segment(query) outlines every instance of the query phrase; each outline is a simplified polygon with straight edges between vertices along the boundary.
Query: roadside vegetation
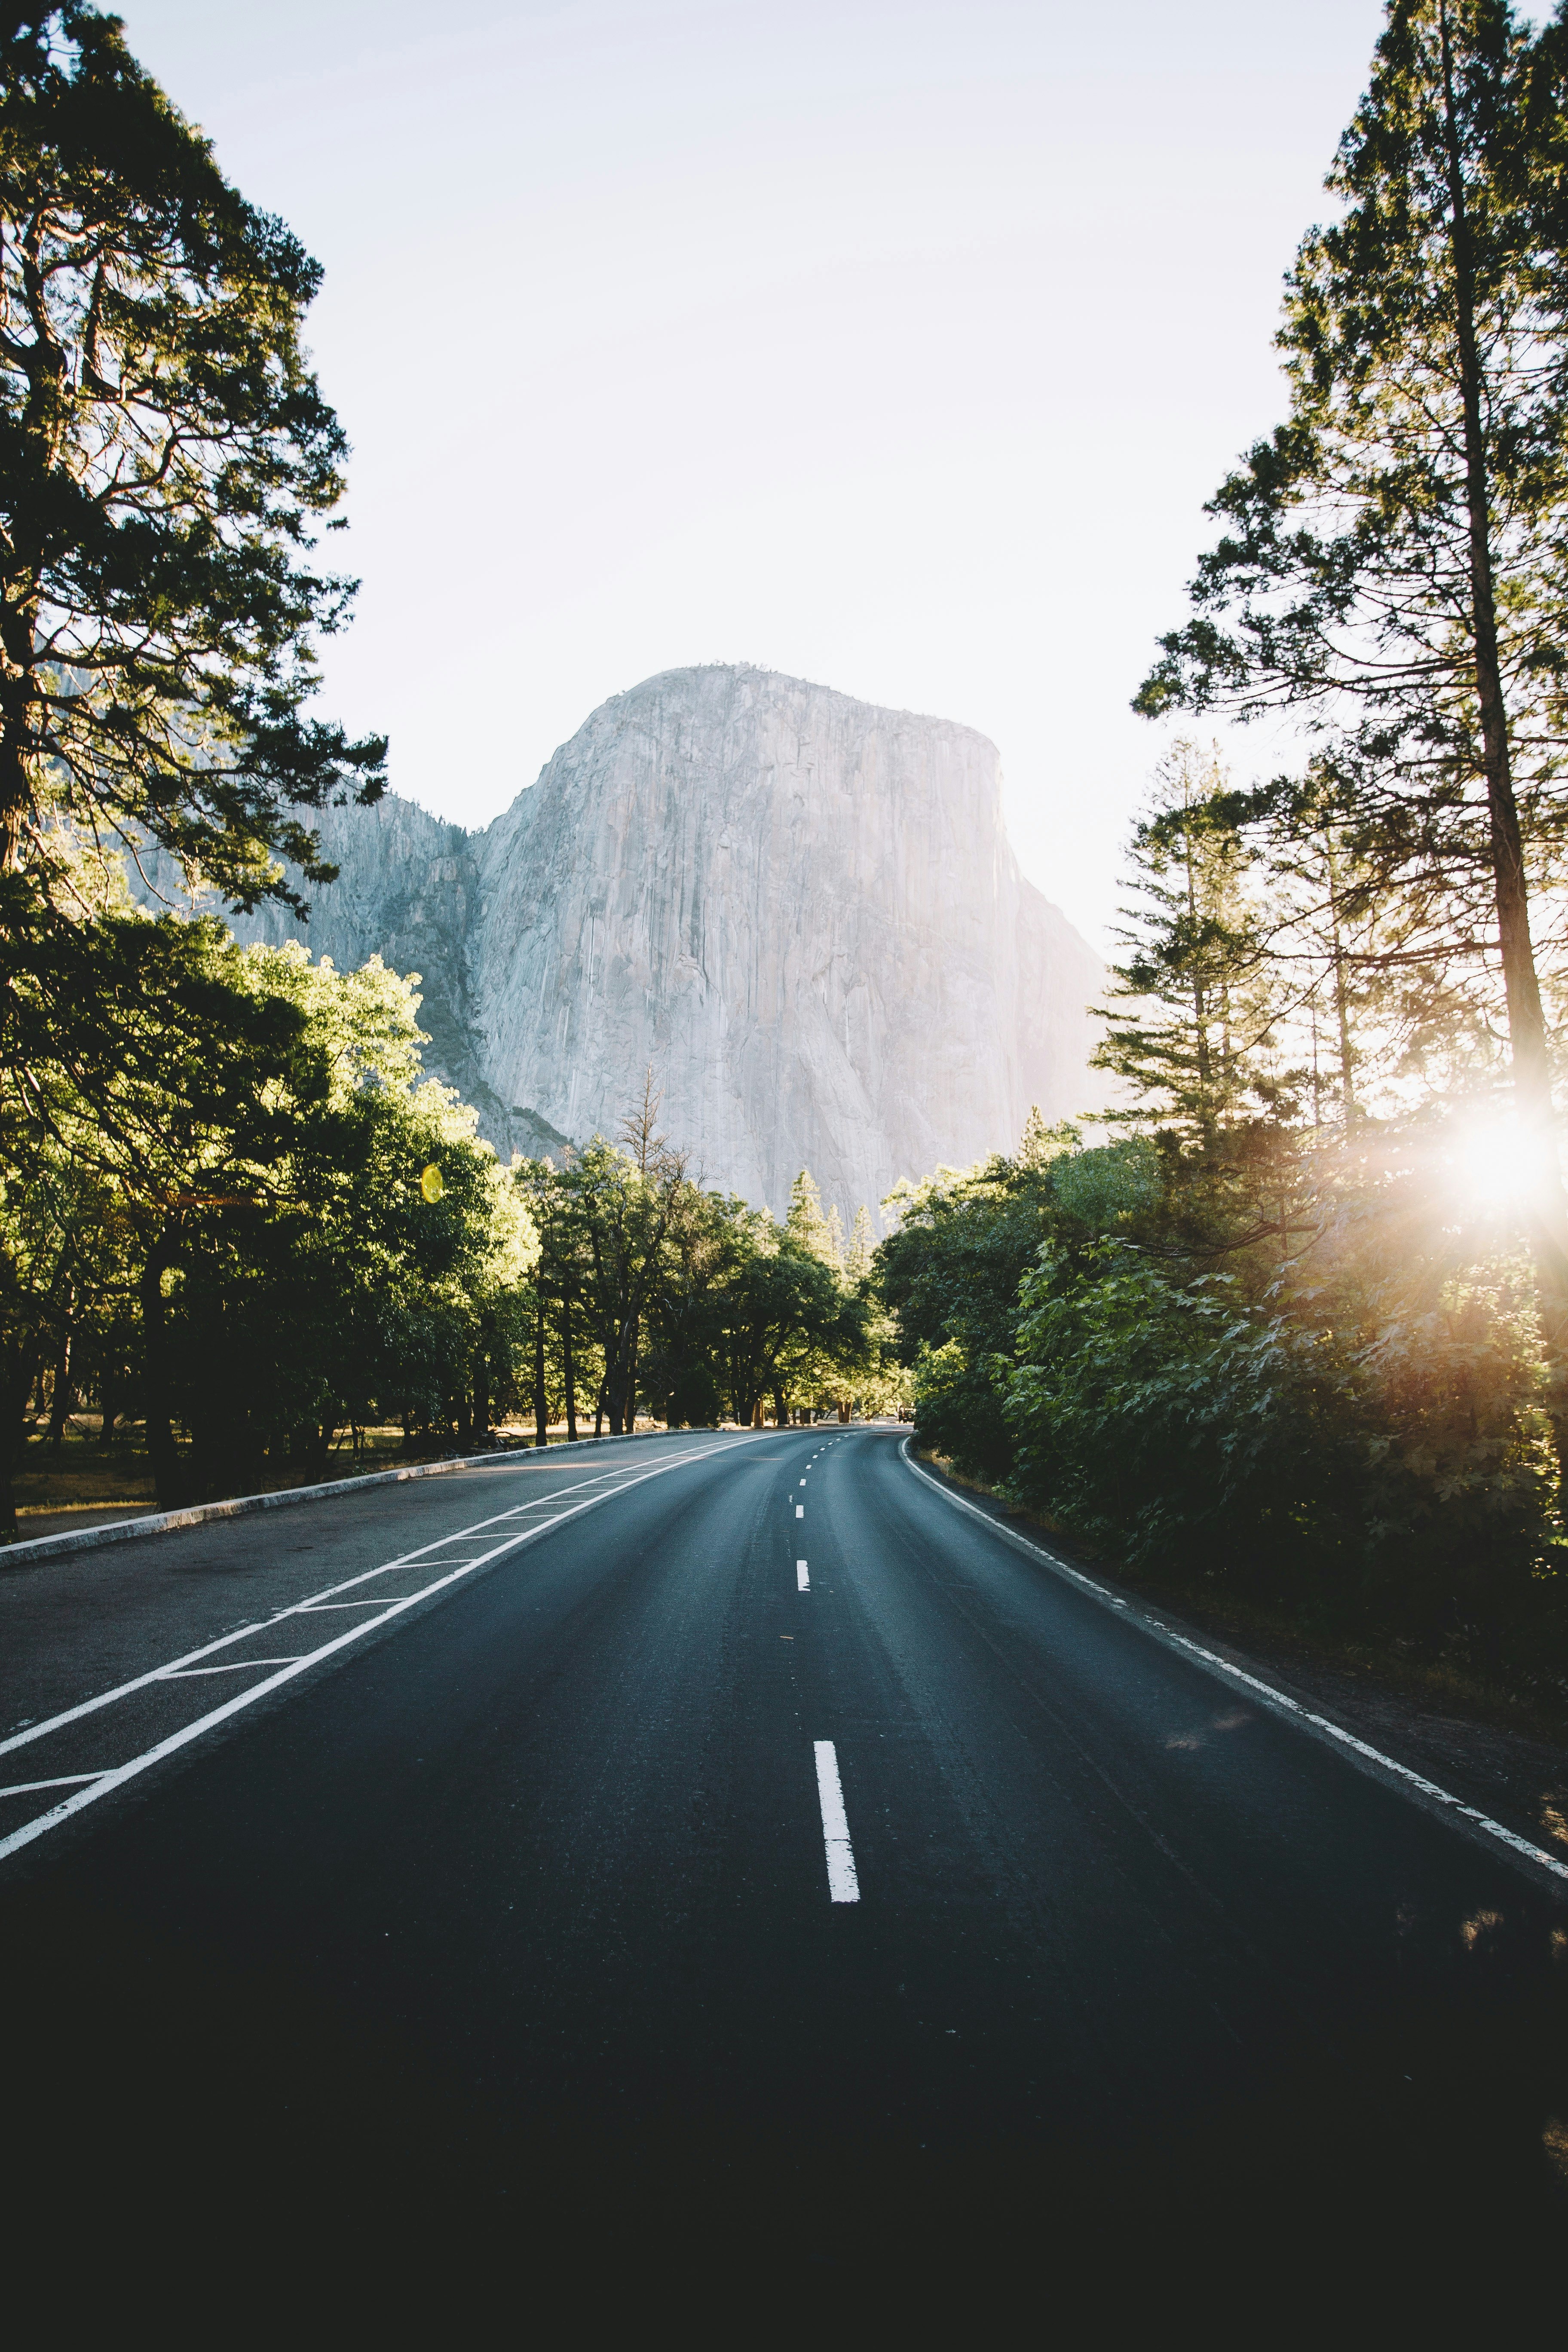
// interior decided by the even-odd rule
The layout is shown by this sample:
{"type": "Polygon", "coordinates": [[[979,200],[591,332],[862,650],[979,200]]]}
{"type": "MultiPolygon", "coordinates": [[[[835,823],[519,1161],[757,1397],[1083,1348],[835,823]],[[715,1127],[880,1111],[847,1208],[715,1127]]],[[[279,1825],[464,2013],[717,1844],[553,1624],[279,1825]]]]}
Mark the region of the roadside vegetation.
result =
{"type": "Polygon", "coordinates": [[[1279,344],[1289,405],[1210,502],[1217,533],[1135,706],[1153,719],[1185,714],[1131,840],[1125,927],[1100,1059],[1122,1089],[1110,1135],[1032,1125],[1016,1155],[912,1188],[878,1271],[917,1383],[920,1434],[946,1458],[1149,1581],[1499,1684],[1559,1714],[1568,1711],[1568,1591],[1562,1487],[1568,1457],[1568,1237],[1559,1112],[1565,983],[1563,762],[1568,727],[1568,35],[1561,15],[1539,32],[1485,0],[1393,0],[1366,93],[1330,173],[1331,225],[1307,236],[1287,283],[1279,344]],[[1242,783],[1200,734],[1208,715],[1290,721],[1302,751],[1289,773],[1242,783]]]}
{"type": "Polygon", "coordinates": [[[318,642],[347,620],[356,583],[324,560],[341,520],[346,440],[308,364],[300,331],[321,273],[283,224],[249,205],[127,47],[116,18],[68,4],[8,13],[0,33],[0,1541],[15,1537],[17,1477],[33,1492],[85,1444],[79,1414],[93,1413],[100,1472],[78,1486],[151,1488],[162,1505],[322,1475],[334,1448],[395,1429],[405,1452],[477,1446],[520,1412],[618,1432],[648,1409],[680,1420],[754,1415],[893,1391],[861,1233],[847,1262],[804,1176],[787,1223],[701,1191],[655,1130],[651,1092],[619,1142],[596,1139],[562,1168],[499,1165],[470,1109],[421,1070],[417,975],[337,971],[298,949],[238,948],[216,915],[152,918],[131,903],[126,866],[164,852],[195,901],[248,911],[270,898],[306,912],[285,871],[330,886],[310,820],[323,806],[372,805],[384,789],[384,741],[350,737],[316,710],[318,642]]]}

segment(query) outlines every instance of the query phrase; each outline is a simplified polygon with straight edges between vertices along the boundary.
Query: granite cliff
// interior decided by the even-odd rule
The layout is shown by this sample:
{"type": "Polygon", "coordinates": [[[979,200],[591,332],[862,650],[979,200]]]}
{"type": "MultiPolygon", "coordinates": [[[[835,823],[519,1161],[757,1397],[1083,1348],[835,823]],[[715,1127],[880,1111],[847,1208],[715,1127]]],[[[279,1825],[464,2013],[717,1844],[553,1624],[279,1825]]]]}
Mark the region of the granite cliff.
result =
{"type": "MultiPolygon", "coordinates": [[[[423,976],[430,1064],[474,1100],[497,1147],[535,1152],[618,1128],[650,1064],[665,1097],[660,1124],[692,1150],[706,1182],[781,1209],[803,1163],[847,1217],[907,1176],[1014,1144],[1032,1102],[1055,1119],[1103,1097],[1086,1065],[1103,968],[1064,916],[1021,876],[1003,826],[996,750],[967,727],[860,703],[833,690],[743,666],[668,671],[604,704],[486,832],[470,835],[402,801],[328,815],[321,829],[341,879],[317,893],[307,943],[348,968],[373,953],[423,976]]],[[[243,938],[283,938],[296,928],[275,909],[236,927],[243,938]]]]}

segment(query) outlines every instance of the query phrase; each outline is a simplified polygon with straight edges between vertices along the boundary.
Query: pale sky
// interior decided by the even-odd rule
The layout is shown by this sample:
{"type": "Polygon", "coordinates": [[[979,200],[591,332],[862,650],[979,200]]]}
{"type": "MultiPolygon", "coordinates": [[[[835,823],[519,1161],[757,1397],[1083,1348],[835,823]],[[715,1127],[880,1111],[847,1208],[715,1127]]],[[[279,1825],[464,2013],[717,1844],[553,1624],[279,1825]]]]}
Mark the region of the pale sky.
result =
{"type": "MultiPolygon", "coordinates": [[[[326,647],[327,706],[354,727],[390,733],[394,788],[465,825],[488,823],[602,700],[665,667],[741,659],[978,727],[1001,748],[1011,834],[1026,873],[1102,947],[1115,903],[1121,842],[1165,737],[1127,709],[1209,529],[1200,510],[1236,454],[1281,414],[1273,334],[1281,278],[1303,231],[1326,210],[1321,178],[1363,83],[1382,11],[1375,0],[489,0],[437,15],[407,0],[121,0],[131,40],[247,197],[284,216],[327,270],[309,335],[323,386],[352,437],[350,559],[364,581],[352,633],[326,647]]],[[[1243,736],[1239,767],[1272,764],[1243,736]]]]}

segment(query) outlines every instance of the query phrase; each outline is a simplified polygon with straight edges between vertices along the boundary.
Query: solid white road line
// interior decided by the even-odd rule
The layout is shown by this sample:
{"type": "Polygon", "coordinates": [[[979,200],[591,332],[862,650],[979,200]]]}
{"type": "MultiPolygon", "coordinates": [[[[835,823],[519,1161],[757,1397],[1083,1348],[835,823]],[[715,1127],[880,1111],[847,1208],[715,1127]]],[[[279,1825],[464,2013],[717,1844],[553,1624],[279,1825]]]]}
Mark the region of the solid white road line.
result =
{"type": "Polygon", "coordinates": [[[1164,1644],[1194,1657],[1224,1676],[1256,1692],[1271,1710],[1312,1727],[1359,1759],[1447,1808],[1481,1832],[1560,1879],[1568,1881],[1568,1864],[1327,1718],[1301,1706],[1290,1696],[1173,1631],[1160,1621],[1135,1610],[1092,1580],[948,1490],[911,1460],[906,1437],[899,1449],[906,1465],[952,1506],[979,1519],[1007,1542],[1027,1553],[1106,1606],[1125,1612],[1126,1620],[1164,1644]]]}
{"type": "Polygon", "coordinates": [[[797,1559],[796,1565],[797,1576],[797,1590],[802,1592],[809,1591],[809,1582],[807,1562],[804,1559],[797,1559]]]}
{"type": "MultiPolygon", "coordinates": [[[[516,1532],[477,1559],[454,1567],[418,1591],[390,1601],[377,1616],[361,1619],[334,1639],[297,1658],[121,1766],[100,1773],[89,1785],[0,1840],[0,1861],[25,1846],[302,1673],[482,1566],[538,1539],[556,1527],[652,1478],[726,1448],[723,1442],[672,1458],[574,1505],[553,1518],[516,1532]]],[[[166,1679],[196,1660],[261,1627],[254,1625],[109,1693],[0,1744],[0,1752],[71,1721],[153,1682],[166,1679]]],[[[477,1530],[469,1528],[327,1591],[341,1591],[418,1559],[477,1530]]],[[[264,1622],[269,1626],[303,1612],[310,1604],[301,1602],[264,1622]]],[[[481,1525],[496,1525],[516,1515],[509,1512],[481,1525]]]]}
{"type": "Polygon", "coordinates": [[[818,1740],[814,1748],[830,1896],[833,1903],[855,1903],[860,1899],[858,1876],[847,1827],[834,1742],[818,1740]]]}
{"type": "Polygon", "coordinates": [[[0,1789],[0,1797],[37,1791],[58,1787],[73,1786],[95,1780],[102,1775],[99,1772],[87,1772],[10,1785],[0,1789]]]}
{"type": "Polygon", "coordinates": [[[221,1674],[245,1672],[262,1666],[278,1665],[293,1663],[300,1654],[289,1654],[283,1657],[253,1659],[211,1666],[202,1666],[187,1668],[173,1668],[165,1670],[163,1679],[183,1679],[221,1674]]]}

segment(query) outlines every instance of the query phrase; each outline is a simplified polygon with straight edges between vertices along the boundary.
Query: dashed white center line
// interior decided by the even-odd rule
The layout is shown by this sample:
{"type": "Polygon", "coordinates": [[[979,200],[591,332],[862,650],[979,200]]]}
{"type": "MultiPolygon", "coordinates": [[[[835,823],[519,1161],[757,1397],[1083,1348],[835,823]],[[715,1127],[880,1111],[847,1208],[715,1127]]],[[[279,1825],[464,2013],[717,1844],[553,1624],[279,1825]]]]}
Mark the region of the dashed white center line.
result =
{"type": "Polygon", "coordinates": [[[858,1877],[847,1826],[834,1742],[818,1740],[814,1747],[830,1897],[833,1903],[855,1903],[860,1899],[858,1877]]]}
{"type": "Polygon", "coordinates": [[[795,1509],[795,1515],[798,1520],[804,1517],[804,1505],[797,1503],[795,1509]]]}
{"type": "Polygon", "coordinates": [[[810,1590],[807,1563],[805,1559],[796,1559],[797,1590],[803,1593],[810,1590]]]}

